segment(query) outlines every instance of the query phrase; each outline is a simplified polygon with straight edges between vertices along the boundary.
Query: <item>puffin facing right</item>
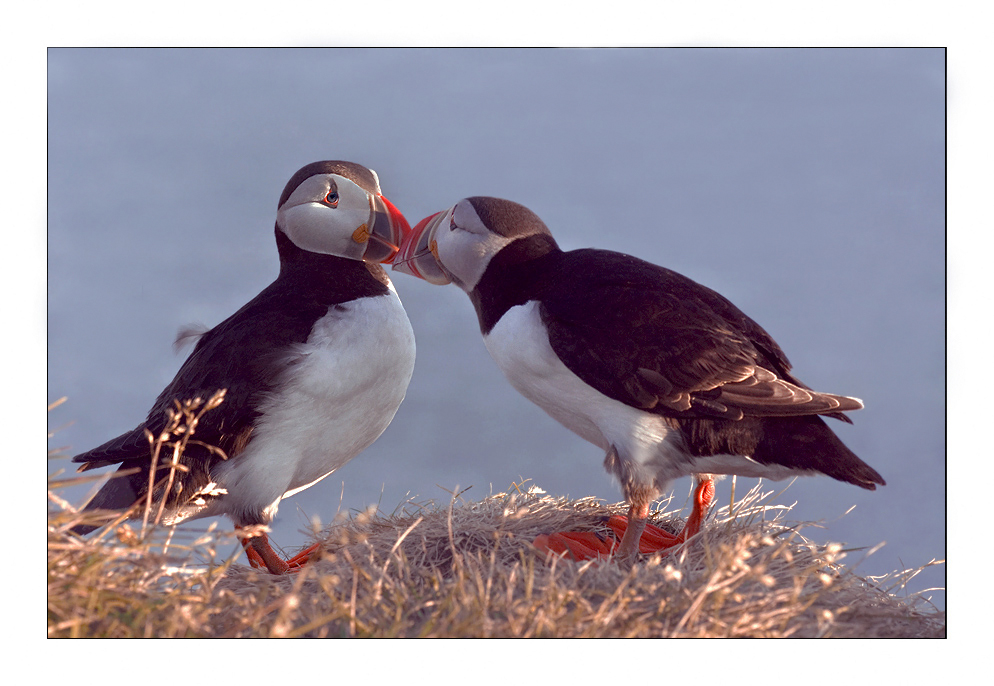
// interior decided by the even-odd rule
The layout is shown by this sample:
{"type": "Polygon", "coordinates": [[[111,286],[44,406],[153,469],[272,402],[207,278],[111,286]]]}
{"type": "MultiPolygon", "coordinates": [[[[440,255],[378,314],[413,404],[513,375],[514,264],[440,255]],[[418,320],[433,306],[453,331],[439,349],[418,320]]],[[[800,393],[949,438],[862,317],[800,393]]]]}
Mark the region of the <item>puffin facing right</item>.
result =
{"type": "MultiPolygon", "coordinates": [[[[622,253],[592,249],[561,251],[546,225],[526,207],[504,199],[473,196],[421,221],[406,238],[392,268],[436,284],[455,283],[468,294],[475,308],[486,347],[511,384],[560,423],[605,451],[605,468],[618,479],[630,508],[627,522],[611,527],[624,532],[615,554],[624,559],[672,545],[696,533],[713,493],[712,474],[729,474],[778,480],[798,475],[821,474],[871,490],[886,483],[880,475],[845,446],[820,416],[851,422],[843,413],[864,407],[858,399],[813,391],[791,374],[791,366],[778,344],[758,325],[723,296],[675,272],[622,253]],[[694,511],[683,534],[654,547],[643,538],[650,506],[674,478],[697,475],[694,511]]],[[[565,547],[577,558],[590,556],[590,549],[566,536],[565,547]]]]}
{"type": "MultiPolygon", "coordinates": [[[[287,561],[278,556],[258,528],[271,522],[282,499],[317,483],[367,448],[389,425],[404,397],[413,372],[416,345],[410,322],[382,263],[392,261],[408,225],[402,214],[383,196],[376,173],[358,163],[322,160],[302,167],[288,180],[277,205],[275,236],[280,262],[279,278],[231,316],[199,337],[192,353],[137,428],[73,458],[82,471],[113,464],[122,466],[83,509],[124,511],[135,518],[149,504],[164,511],[166,524],[222,514],[232,518],[252,565],[277,574],[298,570],[315,546],[287,561]],[[167,457],[154,462],[150,442],[162,435],[175,402],[210,398],[223,389],[222,403],[202,416],[181,460],[182,470],[170,470],[167,457]]],[[[93,531],[99,524],[83,522],[72,530],[80,535],[93,531]]]]}

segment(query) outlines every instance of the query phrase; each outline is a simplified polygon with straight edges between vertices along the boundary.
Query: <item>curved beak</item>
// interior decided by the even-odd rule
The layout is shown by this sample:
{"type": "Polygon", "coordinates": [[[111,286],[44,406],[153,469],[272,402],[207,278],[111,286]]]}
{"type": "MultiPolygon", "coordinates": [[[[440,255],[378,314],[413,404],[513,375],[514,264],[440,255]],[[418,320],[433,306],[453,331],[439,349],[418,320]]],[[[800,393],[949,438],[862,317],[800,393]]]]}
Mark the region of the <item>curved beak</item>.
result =
{"type": "Polygon", "coordinates": [[[407,235],[393,263],[393,270],[411,275],[437,285],[449,284],[452,280],[438,259],[435,237],[439,227],[447,224],[451,215],[452,207],[449,210],[438,212],[421,220],[407,235]]]}
{"type": "MultiPolygon", "coordinates": [[[[370,218],[366,229],[368,233],[367,246],[362,259],[367,262],[386,263],[392,262],[398,253],[400,247],[411,230],[407,220],[397,208],[385,197],[381,195],[370,195],[370,218]]],[[[359,231],[365,227],[360,227],[359,231]]]]}

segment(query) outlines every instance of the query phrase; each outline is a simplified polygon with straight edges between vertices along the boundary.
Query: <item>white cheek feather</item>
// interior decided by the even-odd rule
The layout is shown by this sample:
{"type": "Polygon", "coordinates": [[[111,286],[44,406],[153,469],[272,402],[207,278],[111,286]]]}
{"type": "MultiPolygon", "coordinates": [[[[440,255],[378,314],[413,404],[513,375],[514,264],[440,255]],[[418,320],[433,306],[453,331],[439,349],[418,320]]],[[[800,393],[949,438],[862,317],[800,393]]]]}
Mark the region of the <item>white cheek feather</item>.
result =
{"type": "Polygon", "coordinates": [[[302,182],[277,212],[277,223],[295,245],[309,252],[347,257],[360,260],[367,246],[354,240],[353,234],[361,226],[371,221],[369,199],[365,191],[349,179],[336,175],[317,175],[302,182]],[[339,196],[338,206],[333,208],[321,202],[330,188],[333,179],[339,196]]]}
{"type": "Polygon", "coordinates": [[[340,177],[336,177],[339,196],[338,206],[333,211],[336,215],[337,225],[343,228],[342,233],[346,234],[351,238],[352,232],[363,224],[367,224],[368,228],[372,228],[370,224],[372,220],[370,201],[366,191],[350,180],[340,177]]]}
{"type": "Polygon", "coordinates": [[[393,287],[389,295],[365,298],[330,308],[327,316],[317,322],[307,342],[296,349],[292,365],[283,380],[283,387],[261,406],[263,415],[254,430],[252,442],[238,458],[223,464],[216,474],[217,483],[244,501],[232,503],[233,494],[224,501],[226,511],[264,509],[270,519],[275,513],[280,500],[326,477],[370,445],[388,427],[404,397],[414,368],[415,347],[413,331],[393,287]]]}
{"type": "MultiPolygon", "coordinates": [[[[283,209],[278,212],[279,225],[292,242],[300,248],[309,252],[345,257],[360,260],[365,250],[365,244],[354,242],[350,228],[352,219],[327,206],[314,202],[283,209]]],[[[361,219],[353,228],[361,224],[361,219]]]]}
{"type": "Polygon", "coordinates": [[[436,241],[439,259],[446,270],[464,291],[471,292],[479,282],[491,259],[512,240],[489,232],[481,235],[463,230],[450,231],[446,225],[441,225],[436,234],[436,241]]]}

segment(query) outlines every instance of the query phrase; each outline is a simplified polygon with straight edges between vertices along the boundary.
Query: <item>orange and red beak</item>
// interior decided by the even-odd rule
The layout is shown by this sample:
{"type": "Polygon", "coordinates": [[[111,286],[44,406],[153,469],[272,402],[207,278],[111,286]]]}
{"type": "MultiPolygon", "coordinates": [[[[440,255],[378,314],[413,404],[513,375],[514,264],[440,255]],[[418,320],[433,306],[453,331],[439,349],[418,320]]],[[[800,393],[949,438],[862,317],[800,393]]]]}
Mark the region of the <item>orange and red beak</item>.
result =
{"type": "Polygon", "coordinates": [[[371,210],[366,251],[363,255],[363,260],[367,262],[390,263],[394,260],[411,229],[405,217],[387,198],[381,195],[370,195],[370,202],[371,210]]]}
{"type": "Polygon", "coordinates": [[[422,279],[436,285],[449,284],[452,280],[438,258],[436,235],[440,226],[448,224],[454,207],[444,211],[435,213],[423,219],[409,232],[400,248],[399,252],[393,261],[393,269],[422,279]]]}

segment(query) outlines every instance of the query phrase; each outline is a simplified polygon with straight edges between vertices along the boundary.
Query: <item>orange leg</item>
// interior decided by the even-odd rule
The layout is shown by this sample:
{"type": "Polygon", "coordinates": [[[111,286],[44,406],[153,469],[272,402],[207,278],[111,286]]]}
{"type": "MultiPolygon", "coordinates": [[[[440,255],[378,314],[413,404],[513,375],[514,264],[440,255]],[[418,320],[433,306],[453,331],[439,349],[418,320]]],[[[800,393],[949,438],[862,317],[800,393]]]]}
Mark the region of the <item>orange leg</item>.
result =
{"type": "Polygon", "coordinates": [[[628,517],[628,525],[623,533],[621,541],[616,553],[617,557],[626,560],[633,560],[641,550],[641,541],[642,535],[646,528],[649,511],[649,503],[634,504],[630,506],[628,517]]]}
{"type": "Polygon", "coordinates": [[[715,487],[713,478],[707,477],[697,477],[698,481],[693,497],[693,507],[692,512],[686,523],[684,530],[679,536],[680,542],[684,542],[699,532],[715,495],[715,487]]]}
{"type": "Polygon", "coordinates": [[[270,546],[267,535],[263,533],[253,537],[240,539],[252,567],[258,569],[267,569],[271,574],[279,575],[298,572],[309,560],[314,551],[318,549],[319,544],[315,544],[286,561],[281,558],[270,546]]]}

